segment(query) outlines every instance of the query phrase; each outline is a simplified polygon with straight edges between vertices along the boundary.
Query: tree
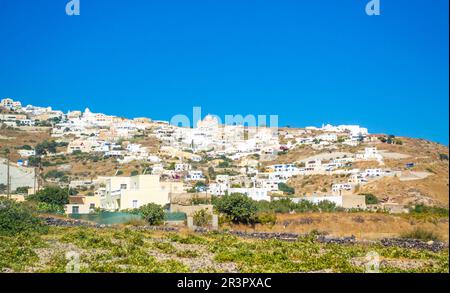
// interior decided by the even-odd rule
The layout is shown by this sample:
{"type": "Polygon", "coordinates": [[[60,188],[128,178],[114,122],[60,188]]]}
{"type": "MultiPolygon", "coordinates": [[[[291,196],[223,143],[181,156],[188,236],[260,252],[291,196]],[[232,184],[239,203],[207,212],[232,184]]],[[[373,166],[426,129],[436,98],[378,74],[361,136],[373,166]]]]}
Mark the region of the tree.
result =
{"type": "MultiPolygon", "coordinates": [[[[49,186],[39,191],[35,194],[28,197],[28,199],[32,201],[43,202],[50,204],[60,205],[61,206],[69,203],[69,193],[67,189],[65,187],[64,189],[56,186],[49,186]]],[[[76,193],[75,189],[70,189],[72,194],[76,193]]]]}
{"type": "Polygon", "coordinates": [[[8,199],[4,198],[0,198],[0,235],[16,235],[23,232],[39,231],[40,232],[44,231],[46,227],[43,226],[41,220],[35,216],[32,210],[22,203],[19,203],[13,200],[8,199]]]}
{"type": "Polygon", "coordinates": [[[2,183],[0,185],[0,192],[5,192],[7,189],[7,185],[6,185],[2,183]]]}
{"type": "Polygon", "coordinates": [[[34,156],[30,156],[28,159],[29,163],[29,166],[35,167],[39,167],[39,166],[41,162],[41,158],[39,157],[34,156]]]}
{"type": "Polygon", "coordinates": [[[278,189],[288,195],[291,195],[295,193],[295,189],[291,187],[284,183],[279,183],[278,185],[278,189]]]}
{"type": "Polygon", "coordinates": [[[35,148],[36,155],[41,155],[49,153],[56,153],[56,149],[58,145],[55,141],[48,141],[46,140],[41,143],[37,144],[35,148]]]}
{"type": "Polygon", "coordinates": [[[215,199],[213,203],[218,212],[228,215],[234,223],[253,223],[256,218],[257,207],[254,201],[250,198],[243,194],[238,193],[234,193],[230,195],[225,195],[215,199]]]}
{"type": "Polygon", "coordinates": [[[154,203],[150,203],[140,207],[139,210],[144,219],[151,225],[158,225],[162,223],[164,219],[165,214],[163,209],[162,206],[158,205],[154,203]]]}

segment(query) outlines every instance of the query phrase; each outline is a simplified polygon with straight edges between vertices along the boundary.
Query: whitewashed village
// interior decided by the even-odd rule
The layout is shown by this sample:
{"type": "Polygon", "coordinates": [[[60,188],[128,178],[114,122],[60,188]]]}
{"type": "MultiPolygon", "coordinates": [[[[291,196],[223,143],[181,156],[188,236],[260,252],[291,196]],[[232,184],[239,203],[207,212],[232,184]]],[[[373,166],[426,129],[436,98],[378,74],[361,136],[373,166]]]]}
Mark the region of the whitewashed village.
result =
{"type": "MultiPolygon", "coordinates": [[[[327,201],[345,209],[384,209],[394,212],[407,212],[406,208],[388,198],[374,205],[366,205],[365,195],[358,195],[358,189],[363,185],[384,177],[402,177],[405,170],[385,167],[383,158],[405,158],[400,154],[380,152],[376,146],[382,143],[378,136],[371,135],[368,129],[357,125],[327,125],[299,129],[260,127],[249,128],[244,125],[220,125],[214,116],[208,114],[192,128],[173,126],[167,121],[154,121],[149,118],[139,118],[129,119],[91,112],[87,107],[84,111],[70,111],[66,113],[51,108],[28,105],[23,107],[21,102],[6,98],[1,101],[1,106],[11,111],[7,114],[0,114],[0,122],[8,127],[29,129],[35,127],[45,126],[51,129],[51,139],[65,146],[61,151],[36,154],[33,148],[17,149],[21,159],[11,164],[16,176],[28,178],[19,182],[14,182],[14,174],[11,180],[12,188],[27,187],[27,194],[17,196],[21,198],[34,193],[48,183],[66,186],[75,190],[90,190],[89,194],[72,195],[64,210],[68,214],[88,214],[98,209],[113,211],[135,209],[148,203],[171,206],[178,212],[187,211],[191,213],[197,209],[175,204],[177,198],[222,196],[226,194],[241,193],[256,201],[271,201],[288,197],[295,202],[306,200],[315,203],[327,201]],[[113,176],[82,177],[74,175],[63,181],[58,178],[51,178],[45,183],[34,173],[36,168],[30,165],[29,157],[57,157],[71,154],[94,154],[101,157],[113,158],[120,164],[146,162],[146,168],[140,173],[135,172],[130,176],[123,176],[118,168],[113,176]],[[331,185],[308,193],[290,192],[288,181],[293,178],[311,175],[339,176],[331,185]],[[277,158],[294,149],[306,147],[320,151],[319,155],[277,164],[277,158]],[[151,138],[160,142],[159,148],[152,150],[141,144],[133,142],[135,137],[151,138]],[[374,162],[377,168],[352,168],[355,162],[374,162]],[[356,153],[340,151],[341,147],[358,148],[356,153]]],[[[5,169],[3,165],[0,176],[3,184],[7,183],[5,179],[5,169]]],[[[61,165],[60,170],[70,170],[70,165],[61,165]]],[[[409,171],[409,179],[415,179],[409,171]]],[[[418,174],[415,178],[420,179],[423,174],[418,174]]]]}

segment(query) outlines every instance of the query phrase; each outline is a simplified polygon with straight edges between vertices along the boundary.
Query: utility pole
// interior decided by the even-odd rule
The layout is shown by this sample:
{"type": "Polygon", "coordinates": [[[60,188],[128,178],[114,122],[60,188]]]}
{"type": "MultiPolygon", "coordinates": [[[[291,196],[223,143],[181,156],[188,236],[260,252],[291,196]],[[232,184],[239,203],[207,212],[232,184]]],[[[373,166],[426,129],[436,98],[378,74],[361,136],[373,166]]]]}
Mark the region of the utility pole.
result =
{"type": "Polygon", "coordinates": [[[38,157],[38,166],[37,171],[38,169],[37,178],[37,191],[39,191],[41,185],[40,174],[42,166],[41,162],[42,158],[40,154],[38,157]]]}
{"type": "Polygon", "coordinates": [[[7,163],[7,175],[6,179],[7,187],[7,198],[10,198],[11,196],[10,191],[11,193],[10,184],[10,152],[8,148],[7,147],[4,151],[5,155],[6,155],[7,163]]]}
{"type": "Polygon", "coordinates": [[[33,190],[33,194],[37,193],[36,192],[37,178],[37,167],[34,167],[34,177],[33,190]]]}
{"type": "Polygon", "coordinates": [[[69,181],[67,189],[68,189],[67,192],[68,197],[70,197],[70,176],[68,176],[68,181],[69,181]]]}

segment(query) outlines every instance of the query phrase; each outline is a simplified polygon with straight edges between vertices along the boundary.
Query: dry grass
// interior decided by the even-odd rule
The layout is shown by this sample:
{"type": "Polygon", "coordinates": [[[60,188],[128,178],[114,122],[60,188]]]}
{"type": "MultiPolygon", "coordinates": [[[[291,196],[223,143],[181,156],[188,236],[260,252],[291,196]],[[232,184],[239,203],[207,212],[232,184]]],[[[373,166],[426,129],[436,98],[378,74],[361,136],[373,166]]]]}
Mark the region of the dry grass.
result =
{"type": "Polygon", "coordinates": [[[448,221],[441,221],[437,223],[425,222],[421,222],[404,217],[386,214],[370,213],[359,212],[361,213],[313,213],[291,214],[277,214],[277,223],[272,227],[265,225],[258,225],[253,229],[250,227],[242,225],[236,225],[232,227],[235,230],[258,231],[285,232],[304,234],[315,230],[321,232],[340,237],[353,235],[359,239],[372,240],[388,237],[398,237],[415,229],[419,229],[431,231],[441,239],[448,242],[449,238],[449,226],[448,221]]]}
{"type": "Polygon", "coordinates": [[[29,145],[33,147],[42,142],[50,138],[50,133],[47,131],[26,131],[15,129],[4,128],[0,128],[0,149],[9,148],[11,153],[10,154],[12,161],[16,161],[21,157],[18,153],[16,148],[20,148],[24,145],[29,145]]]}
{"type": "Polygon", "coordinates": [[[331,192],[331,187],[333,183],[345,182],[349,179],[344,176],[338,175],[309,175],[305,176],[299,176],[293,177],[289,180],[288,180],[287,184],[295,189],[295,195],[308,195],[314,192],[319,193],[317,194],[323,193],[327,193],[331,192]]]}
{"type": "Polygon", "coordinates": [[[372,193],[380,199],[386,199],[398,203],[408,205],[422,203],[429,205],[434,205],[448,207],[449,205],[449,192],[448,177],[432,175],[424,179],[409,181],[401,181],[397,178],[385,178],[363,185],[360,189],[359,193],[372,193]]]}

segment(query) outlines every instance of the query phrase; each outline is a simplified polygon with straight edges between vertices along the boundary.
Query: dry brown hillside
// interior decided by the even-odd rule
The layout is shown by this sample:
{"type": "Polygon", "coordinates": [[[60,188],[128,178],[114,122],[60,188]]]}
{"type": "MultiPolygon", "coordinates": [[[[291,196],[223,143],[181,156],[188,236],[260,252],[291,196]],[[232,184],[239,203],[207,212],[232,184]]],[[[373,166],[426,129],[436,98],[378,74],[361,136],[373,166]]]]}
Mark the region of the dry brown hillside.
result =
{"type": "MultiPolygon", "coordinates": [[[[449,163],[447,158],[449,153],[448,147],[421,139],[416,139],[401,137],[402,145],[389,144],[378,142],[360,145],[356,150],[361,151],[368,145],[376,146],[385,156],[383,167],[377,161],[355,162],[352,167],[361,169],[372,168],[390,168],[396,171],[401,171],[402,176],[409,176],[413,177],[417,174],[427,174],[423,178],[417,176],[416,180],[403,181],[396,177],[392,178],[383,178],[362,186],[356,193],[371,193],[383,200],[387,200],[408,205],[418,203],[448,207],[449,203],[449,163]],[[414,167],[408,169],[406,163],[414,163],[414,167]]],[[[315,175],[313,176],[298,176],[290,179],[287,184],[295,188],[297,195],[310,194],[314,192],[321,193],[330,192],[331,183],[346,182],[348,178],[341,178],[334,176],[315,175]]],[[[277,161],[268,163],[291,163],[319,153],[319,152],[307,147],[290,151],[287,155],[279,156],[277,161]]],[[[338,151],[356,152],[355,148],[340,149],[338,151]]]]}
{"type": "Polygon", "coordinates": [[[37,130],[27,131],[9,128],[4,126],[0,128],[0,150],[7,148],[10,150],[11,161],[15,161],[20,158],[19,154],[17,152],[22,146],[27,145],[33,147],[45,140],[50,138],[50,129],[41,131],[42,128],[36,128],[37,130]]]}

